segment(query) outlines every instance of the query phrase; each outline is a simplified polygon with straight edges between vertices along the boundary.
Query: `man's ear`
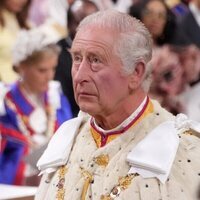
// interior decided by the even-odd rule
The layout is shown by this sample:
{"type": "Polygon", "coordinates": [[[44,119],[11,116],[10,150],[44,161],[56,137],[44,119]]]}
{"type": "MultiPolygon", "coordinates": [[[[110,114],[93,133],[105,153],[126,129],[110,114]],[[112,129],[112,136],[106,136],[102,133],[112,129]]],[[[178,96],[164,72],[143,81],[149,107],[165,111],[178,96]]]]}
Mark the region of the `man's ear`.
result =
{"type": "Polygon", "coordinates": [[[129,85],[130,90],[132,90],[136,89],[141,86],[144,76],[145,72],[145,64],[142,62],[140,62],[136,64],[134,71],[130,74],[130,78],[129,85]]]}

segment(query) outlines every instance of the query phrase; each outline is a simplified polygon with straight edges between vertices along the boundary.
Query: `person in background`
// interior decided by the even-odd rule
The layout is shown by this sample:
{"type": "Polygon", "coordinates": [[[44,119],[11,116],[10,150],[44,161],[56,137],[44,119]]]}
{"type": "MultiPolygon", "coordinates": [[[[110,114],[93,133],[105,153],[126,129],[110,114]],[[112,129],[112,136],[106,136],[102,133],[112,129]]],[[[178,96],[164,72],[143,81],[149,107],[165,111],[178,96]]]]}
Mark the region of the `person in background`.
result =
{"type": "Polygon", "coordinates": [[[20,29],[27,29],[29,28],[28,19],[27,21],[29,7],[31,2],[31,0],[1,0],[0,3],[0,81],[7,82],[5,83],[10,83],[17,79],[18,78],[17,74],[13,71],[12,66],[12,54],[11,52],[18,33],[20,29]]]}
{"type": "Polygon", "coordinates": [[[199,38],[200,32],[200,1],[198,0],[190,0],[189,3],[188,8],[189,6],[188,12],[183,16],[181,21],[179,23],[180,29],[185,35],[192,45],[193,44],[194,44],[200,48],[200,36],[199,38]]]}
{"type": "Polygon", "coordinates": [[[189,0],[167,0],[165,1],[168,6],[173,13],[175,14],[177,21],[178,24],[179,22],[188,11],[189,7],[188,9],[188,4],[189,0]]]}
{"type": "Polygon", "coordinates": [[[67,35],[67,28],[66,30],[67,24],[67,12],[70,6],[73,2],[75,0],[32,0],[32,1],[29,14],[29,19],[33,27],[38,29],[45,34],[48,38],[50,42],[55,43],[56,43],[67,35]]]}
{"type": "Polygon", "coordinates": [[[66,120],[72,118],[71,108],[68,101],[62,92],[59,82],[53,81],[52,80],[54,76],[60,50],[59,46],[55,44],[49,44],[44,35],[37,30],[32,30],[30,31],[21,31],[18,37],[13,50],[13,65],[20,77],[18,81],[11,85],[1,100],[2,109],[0,117],[0,121],[2,125],[0,132],[2,132],[4,145],[0,155],[0,170],[1,174],[0,179],[0,183],[15,184],[25,184],[28,179],[35,175],[36,172],[28,165],[25,164],[24,157],[46,143],[51,137],[57,128],[66,120]]]}
{"type": "Polygon", "coordinates": [[[195,45],[191,45],[183,47],[177,46],[165,45],[160,48],[154,51],[153,58],[151,62],[153,67],[153,79],[150,91],[151,96],[158,100],[161,104],[161,105],[174,114],[182,112],[188,115],[191,119],[199,121],[200,117],[192,117],[194,116],[198,116],[198,112],[193,111],[196,109],[196,111],[199,109],[199,104],[197,88],[199,88],[199,80],[200,68],[199,61],[200,63],[199,54],[200,54],[199,50],[195,45]]]}
{"type": "Polygon", "coordinates": [[[139,200],[154,200],[158,199],[183,200],[198,200],[200,180],[199,176],[200,166],[199,156],[200,152],[199,125],[187,119],[185,115],[181,114],[175,117],[156,102],[148,97],[148,91],[150,84],[151,67],[150,62],[152,55],[152,38],[147,28],[138,20],[126,14],[111,10],[97,12],[88,16],[80,22],[70,50],[73,60],[72,71],[73,85],[75,93],[75,98],[81,110],[78,117],[68,121],[61,126],[53,137],[44,153],[38,161],[37,165],[43,175],[35,200],[52,200],[56,199],[69,200],[91,199],[96,200],[130,199],[139,200]]]}
{"type": "Polygon", "coordinates": [[[188,43],[189,42],[184,35],[180,32],[176,21],[176,17],[168,7],[166,3],[162,0],[142,0],[137,2],[131,6],[129,14],[141,20],[149,30],[152,35],[155,47],[156,46],[161,46],[165,44],[183,45],[188,43]]]}
{"type": "Polygon", "coordinates": [[[180,58],[179,58],[184,71],[184,75],[183,75],[185,80],[189,85],[193,86],[197,83],[199,83],[200,79],[200,50],[196,45],[192,44],[181,48],[180,47],[176,50],[180,58]]]}
{"type": "Polygon", "coordinates": [[[29,19],[33,25],[34,26],[39,26],[44,24],[48,20],[51,18],[57,19],[59,18],[61,19],[57,21],[59,22],[63,25],[65,25],[66,22],[67,24],[66,18],[66,14],[65,10],[67,10],[74,1],[75,0],[58,0],[60,1],[52,0],[32,0],[29,13],[29,19]]]}
{"type": "Polygon", "coordinates": [[[97,11],[98,11],[97,6],[92,2],[88,0],[76,0],[71,6],[68,11],[68,37],[65,38],[59,41],[58,44],[61,48],[61,52],[59,56],[58,63],[58,67],[57,65],[55,76],[55,80],[58,80],[61,84],[64,93],[69,100],[72,110],[74,118],[75,117],[76,117],[79,111],[79,108],[76,102],[75,102],[73,89],[72,82],[71,71],[72,61],[71,56],[68,50],[70,49],[72,41],[76,32],[76,29],[80,21],[85,17],[97,11]]]}
{"type": "Polygon", "coordinates": [[[179,95],[184,92],[188,85],[188,83],[184,74],[185,73],[181,62],[180,61],[179,57],[179,53],[173,50],[173,46],[169,45],[165,45],[161,47],[154,50],[153,57],[151,63],[153,68],[152,79],[152,84],[150,89],[150,93],[151,97],[158,100],[162,106],[172,113],[176,115],[177,114],[185,111],[184,107],[181,101],[180,100],[179,95]]]}
{"type": "Polygon", "coordinates": [[[199,94],[200,88],[200,49],[198,48],[194,45],[189,45],[188,47],[180,49],[178,49],[180,59],[184,72],[183,76],[183,80],[188,83],[188,85],[186,89],[179,97],[185,106],[185,112],[190,118],[191,119],[200,122],[200,98],[199,94]]]}

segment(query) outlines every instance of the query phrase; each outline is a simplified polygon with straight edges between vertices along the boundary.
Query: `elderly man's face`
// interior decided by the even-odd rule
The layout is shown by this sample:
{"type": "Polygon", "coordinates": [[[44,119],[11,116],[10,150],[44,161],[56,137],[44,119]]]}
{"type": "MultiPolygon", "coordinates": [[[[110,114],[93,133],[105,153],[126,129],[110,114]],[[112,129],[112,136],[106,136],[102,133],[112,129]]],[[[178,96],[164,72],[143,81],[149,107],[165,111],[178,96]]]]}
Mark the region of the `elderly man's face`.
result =
{"type": "Polygon", "coordinates": [[[128,76],[123,73],[122,68],[122,63],[119,57],[115,54],[114,49],[114,43],[116,43],[117,35],[112,31],[99,29],[94,27],[92,28],[90,27],[78,32],[74,40],[71,51],[73,60],[72,73],[75,96],[75,98],[81,110],[86,112],[93,116],[105,116],[113,113],[123,107],[126,98],[129,94],[128,86],[129,82],[128,76]]]}

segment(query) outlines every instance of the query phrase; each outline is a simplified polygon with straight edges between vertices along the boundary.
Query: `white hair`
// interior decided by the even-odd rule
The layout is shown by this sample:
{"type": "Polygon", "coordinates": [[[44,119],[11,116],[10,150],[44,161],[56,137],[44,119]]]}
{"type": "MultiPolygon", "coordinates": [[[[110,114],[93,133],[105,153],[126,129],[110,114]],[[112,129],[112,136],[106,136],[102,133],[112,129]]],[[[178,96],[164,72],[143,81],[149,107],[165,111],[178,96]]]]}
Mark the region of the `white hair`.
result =
{"type": "Polygon", "coordinates": [[[97,26],[101,28],[110,29],[114,31],[119,34],[118,40],[117,40],[114,48],[116,53],[121,59],[124,66],[124,71],[129,74],[134,71],[137,64],[141,62],[145,65],[145,73],[144,80],[142,85],[146,92],[150,85],[149,75],[151,72],[151,65],[147,63],[151,60],[152,56],[152,39],[151,35],[147,29],[142,22],[135,18],[127,14],[123,13],[113,10],[107,10],[105,11],[100,11],[88,16],[82,20],[77,29],[77,31],[88,27],[89,26],[97,26]]]}

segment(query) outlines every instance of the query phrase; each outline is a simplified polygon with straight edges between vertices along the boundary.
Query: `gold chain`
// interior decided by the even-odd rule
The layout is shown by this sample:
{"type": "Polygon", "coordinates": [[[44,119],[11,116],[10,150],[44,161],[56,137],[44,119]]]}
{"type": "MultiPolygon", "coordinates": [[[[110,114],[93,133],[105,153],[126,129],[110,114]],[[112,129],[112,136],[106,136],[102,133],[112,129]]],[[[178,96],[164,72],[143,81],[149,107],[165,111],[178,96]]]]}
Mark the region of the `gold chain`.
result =
{"type": "Polygon", "coordinates": [[[110,194],[105,195],[101,195],[101,200],[113,200],[118,196],[120,195],[121,191],[122,191],[128,188],[128,187],[131,183],[132,179],[138,176],[138,174],[136,173],[134,174],[129,174],[124,177],[120,177],[118,181],[118,185],[114,186],[110,193],[110,194]]]}

